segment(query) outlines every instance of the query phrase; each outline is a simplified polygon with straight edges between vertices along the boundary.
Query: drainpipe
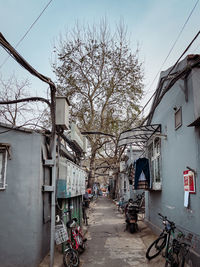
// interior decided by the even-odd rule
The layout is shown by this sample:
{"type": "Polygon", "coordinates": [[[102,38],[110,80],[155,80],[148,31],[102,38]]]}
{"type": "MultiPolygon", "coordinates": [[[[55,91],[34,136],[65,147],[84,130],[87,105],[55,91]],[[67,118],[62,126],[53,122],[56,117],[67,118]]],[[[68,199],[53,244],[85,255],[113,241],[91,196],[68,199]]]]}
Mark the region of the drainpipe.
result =
{"type": "Polygon", "coordinates": [[[56,183],[56,135],[55,135],[53,140],[52,149],[52,166],[51,171],[52,177],[52,181],[51,186],[52,184],[51,201],[51,228],[50,245],[50,262],[49,267],[53,267],[54,263],[54,247],[55,241],[54,243],[55,229],[55,201],[56,183]]]}
{"type": "Polygon", "coordinates": [[[50,262],[49,267],[53,267],[54,263],[54,249],[55,243],[54,239],[55,235],[55,211],[56,183],[56,95],[55,97],[56,92],[56,88],[51,86],[51,109],[52,129],[52,133],[50,145],[51,161],[52,162],[51,169],[51,179],[52,177],[51,186],[52,190],[51,191],[51,227],[50,246],[50,262]]]}

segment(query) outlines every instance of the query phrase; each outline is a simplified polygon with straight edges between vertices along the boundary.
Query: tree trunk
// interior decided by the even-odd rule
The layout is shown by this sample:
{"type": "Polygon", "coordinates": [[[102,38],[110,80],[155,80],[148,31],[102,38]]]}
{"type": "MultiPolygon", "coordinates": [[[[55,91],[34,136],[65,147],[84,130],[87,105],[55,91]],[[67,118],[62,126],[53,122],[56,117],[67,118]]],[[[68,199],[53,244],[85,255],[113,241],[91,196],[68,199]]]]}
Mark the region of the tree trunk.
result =
{"type": "Polygon", "coordinates": [[[88,188],[93,188],[94,181],[95,177],[95,161],[96,151],[97,150],[93,151],[91,156],[90,163],[90,168],[88,178],[88,188]]]}

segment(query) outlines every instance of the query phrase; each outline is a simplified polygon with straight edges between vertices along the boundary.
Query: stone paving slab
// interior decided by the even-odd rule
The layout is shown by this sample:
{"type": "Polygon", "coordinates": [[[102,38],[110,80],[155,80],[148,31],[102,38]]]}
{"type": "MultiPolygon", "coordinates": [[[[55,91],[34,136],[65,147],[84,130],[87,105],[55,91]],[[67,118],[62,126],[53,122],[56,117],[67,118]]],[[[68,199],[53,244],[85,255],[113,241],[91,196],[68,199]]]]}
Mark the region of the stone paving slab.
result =
{"type": "MultiPolygon", "coordinates": [[[[151,267],[161,267],[165,265],[163,257],[160,256],[150,261],[146,260],[145,255],[148,246],[154,241],[156,237],[143,221],[139,221],[139,232],[132,234],[126,231],[125,230],[125,219],[123,214],[119,213],[113,202],[105,197],[101,197],[90,204],[89,215],[89,227],[82,226],[88,240],[86,250],[80,257],[80,267],[96,267],[100,266],[109,267],[151,267]]],[[[54,267],[63,267],[61,245],[55,247],[55,254],[54,267]]],[[[49,253],[38,267],[48,267],[50,256],[49,253]]]]}
{"type": "Polygon", "coordinates": [[[97,266],[112,267],[119,267],[140,266],[144,267],[149,266],[155,267],[157,266],[161,267],[165,265],[163,257],[161,255],[155,259],[148,261],[145,256],[146,251],[149,245],[154,241],[156,237],[146,225],[144,222],[139,222],[139,232],[132,234],[126,231],[125,230],[125,217],[117,211],[117,208],[112,201],[105,198],[100,198],[93,207],[93,211],[90,216],[88,232],[88,248],[81,257],[81,267],[93,267],[97,266]]]}

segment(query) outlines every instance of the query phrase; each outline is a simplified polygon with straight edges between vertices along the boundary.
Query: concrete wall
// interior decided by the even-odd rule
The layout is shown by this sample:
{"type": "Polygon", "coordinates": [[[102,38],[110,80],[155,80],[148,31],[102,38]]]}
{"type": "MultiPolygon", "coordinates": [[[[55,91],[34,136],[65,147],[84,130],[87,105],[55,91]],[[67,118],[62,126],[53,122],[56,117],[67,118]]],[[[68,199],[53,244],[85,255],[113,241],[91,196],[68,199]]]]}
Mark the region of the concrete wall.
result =
{"type": "MultiPolygon", "coordinates": [[[[199,221],[200,215],[200,148],[200,133],[199,128],[191,127],[187,127],[190,123],[194,121],[194,107],[193,86],[199,86],[199,83],[196,83],[196,79],[200,77],[200,73],[199,69],[194,69],[188,77],[188,85],[189,91],[188,98],[188,102],[185,101],[185,96],[179,85],[184,83],[182,80],[177,81],[173,87],[168,91],[156,109],[151,123],[161,123],[162,127],[162,133],[167,135],[167,140],[161,140],[161,167],[162,189],[161,191],[151,191],[146,194],[146,219],[150,221],[151,224],[157,227],[162,228],[161,220],[159,219],[158,212],[159,212],[166,216],[177,224],[189,231],[200,235],[199,221]],[[187,169],[186,165],[197,171],[196,182],[196,194],[190,194],[190,205],[189,209],[184,207],[183,171],[187,169]],[[173,108],[176,106],[177,108],[182,107],[182,126],[176,130],[174,124],[174,112],[173,108]],[[194,77],[194,72],[199,74],[194,77]]],[[[199,93],[200,95],[200,88],[198,88],[199,93]]]]}
{"type": "MultiPolygon", "coordinates": [[[[28,267],[36,267],[48,251],[49,247],[50,227],[49,223],[43,224],[43,195],[41,190],[43,183],[43,169],[41,159],[41,143],[43,142],[43,138],[40,134],[34,133],[27,133],[20,131],[10,131],[0,135],[0,142],[5,143],[9,143],[11,146],[11,158],[7,163],[7,183],[8,185],[5,190],[0,191],[0,211],[1,215],[0,220],[0,267],[28,267]]],[[[0,127],[0,132],[8,129],[0,127]]]]}

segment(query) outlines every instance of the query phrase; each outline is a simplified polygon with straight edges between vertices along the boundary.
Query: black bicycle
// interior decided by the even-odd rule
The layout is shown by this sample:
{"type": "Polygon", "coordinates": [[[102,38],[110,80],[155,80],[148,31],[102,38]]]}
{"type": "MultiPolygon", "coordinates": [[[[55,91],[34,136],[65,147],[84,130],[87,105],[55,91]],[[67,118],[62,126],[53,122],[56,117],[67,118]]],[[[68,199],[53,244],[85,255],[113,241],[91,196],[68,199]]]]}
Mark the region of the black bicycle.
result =
{"type": "Polygon", "coordinates": [[[167,219],[167,217],[159,213],[158,215],[162,218],[163,223],[165,227],[159,237],[151,244],[147,250],[146,255],[146,259],[150,260],[158,256],[165,247],[165,251],[164,256],[166,260],[165,266],[178,267],[184,267],[185,262],[185,258],[189,250],[189,244],[185,243],[180,240],[183,239],[184,235],[180,230],[176,238],[175,235],[175,230],[176,228],[175,223],[167,219]],[[173,236],[172,241],[171,243],[171,236],[173,236]]]}

